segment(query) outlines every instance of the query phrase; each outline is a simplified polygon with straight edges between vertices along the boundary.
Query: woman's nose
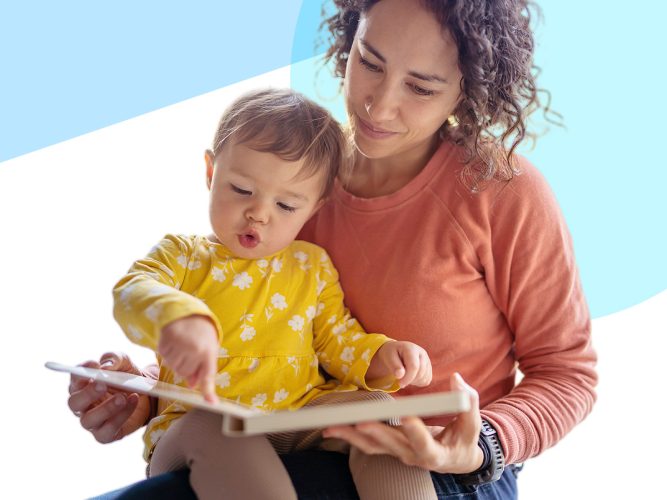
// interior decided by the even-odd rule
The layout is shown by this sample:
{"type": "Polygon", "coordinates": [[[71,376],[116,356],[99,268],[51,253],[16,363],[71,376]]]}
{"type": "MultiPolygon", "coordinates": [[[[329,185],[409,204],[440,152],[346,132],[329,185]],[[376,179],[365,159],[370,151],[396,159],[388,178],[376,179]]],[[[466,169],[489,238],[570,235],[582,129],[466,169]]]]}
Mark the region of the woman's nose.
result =
{"type": "Polygon", "coordinates": [[[397,106],[398,100],[398,96],[387,82],[379,83],[366,98],[365,103],[365,108],[368,115],[372,121],[378,124],[383,122],[387,122],[392,120],[396,117],[398,108],[397,106]]]}

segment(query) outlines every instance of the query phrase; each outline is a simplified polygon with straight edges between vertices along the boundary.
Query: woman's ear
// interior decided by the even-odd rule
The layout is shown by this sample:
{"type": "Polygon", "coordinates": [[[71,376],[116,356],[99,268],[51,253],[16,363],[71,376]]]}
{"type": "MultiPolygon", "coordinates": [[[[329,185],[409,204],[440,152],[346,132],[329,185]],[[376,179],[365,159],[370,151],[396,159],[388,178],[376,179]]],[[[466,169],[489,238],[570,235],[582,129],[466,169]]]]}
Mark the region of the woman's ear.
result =
{"type": "Polygon", "coordinates": [[[206,175],[206,180],[208,189],[210,190],[211,186],[214,169],[214,154],[210,149],[205,151],[206,175]]]}

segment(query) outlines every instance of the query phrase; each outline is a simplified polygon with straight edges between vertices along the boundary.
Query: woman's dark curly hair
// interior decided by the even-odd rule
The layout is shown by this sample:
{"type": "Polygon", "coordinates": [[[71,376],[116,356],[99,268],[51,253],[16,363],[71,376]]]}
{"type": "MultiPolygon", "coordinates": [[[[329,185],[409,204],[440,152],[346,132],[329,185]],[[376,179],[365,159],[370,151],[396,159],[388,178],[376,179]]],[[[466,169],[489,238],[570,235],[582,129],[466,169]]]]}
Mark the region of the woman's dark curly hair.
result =
{"type": "MultiPolygon", "coordinates": [[[[526,131],[526,120],[529,114],[541,107],[535,79],[539,69],[533,65],[534,40],[530,25],[532,8],[538,9],[530,0],[420,0],[424,7],[432,12],[443,28],[451,33],[458,47],[460,69],[463,76],[461,83],[462,99],[454,112],[455,124],[445,122],[440,133],[466,148],[466,168],[463,173],[464,180],[474,189],[482,181],[494,178],[509,179],[516,172],[513,154],[519,143],[530,134],[526,131]]],[[[330,32],[330,46],[325,57],[335,63],[335,75],[344,77],[348,57],[361,16],[380,0],[334,0],[338,12],[322,23],[330,32]]],[[[548,101],[544,111],[548,113],[548,101]]]]}

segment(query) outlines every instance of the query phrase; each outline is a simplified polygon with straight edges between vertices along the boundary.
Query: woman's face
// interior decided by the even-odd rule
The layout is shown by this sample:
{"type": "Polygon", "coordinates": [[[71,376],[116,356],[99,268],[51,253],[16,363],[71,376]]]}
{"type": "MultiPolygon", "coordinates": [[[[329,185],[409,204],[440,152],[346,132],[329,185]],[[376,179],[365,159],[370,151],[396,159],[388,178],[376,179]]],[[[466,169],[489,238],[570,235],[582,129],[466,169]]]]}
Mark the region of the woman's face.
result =
{"type": "Polygon", "coordinates": [[[349,54],[344,85],[346,105],[356,144],[360,152],[368,158],[396,157],[405,154],[424,154],[431,148],[436,134],[458,103],[462,75],[458,67],[458,50],[451,35],[443,30],[433,14],[422,7],[418,0],[381,0],[362,16],[349,54]]]}

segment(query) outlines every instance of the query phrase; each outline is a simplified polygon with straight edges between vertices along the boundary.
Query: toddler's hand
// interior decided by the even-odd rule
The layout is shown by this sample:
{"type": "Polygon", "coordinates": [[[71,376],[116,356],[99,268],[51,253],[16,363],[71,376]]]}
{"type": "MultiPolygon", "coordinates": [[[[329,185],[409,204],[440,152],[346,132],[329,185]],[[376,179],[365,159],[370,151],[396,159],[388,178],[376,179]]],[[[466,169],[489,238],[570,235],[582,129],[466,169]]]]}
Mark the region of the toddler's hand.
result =
{"type": "Polygon", "coordinates": [[[215,379],[219,346],[216,328],[210,320],[204,316],[195,315],[173,321],[162,328],[160,340],[158,344],[158,352],[163,358],[165,363],[178,375],[185,378],[191,387],[199,387],[207,401],[216,403],[215,379]]]}
{"type": "Polygon", "coordinates": [[[432,368],[429,356],[423,348],[411,342],[403,341],[390,341],[380,347],[372,359],[367,373],[366,378],[379,378],[390,375],[396,378],[401,388],[411,385],[422,387],[430,385],[432,378],[432,368]]]}

